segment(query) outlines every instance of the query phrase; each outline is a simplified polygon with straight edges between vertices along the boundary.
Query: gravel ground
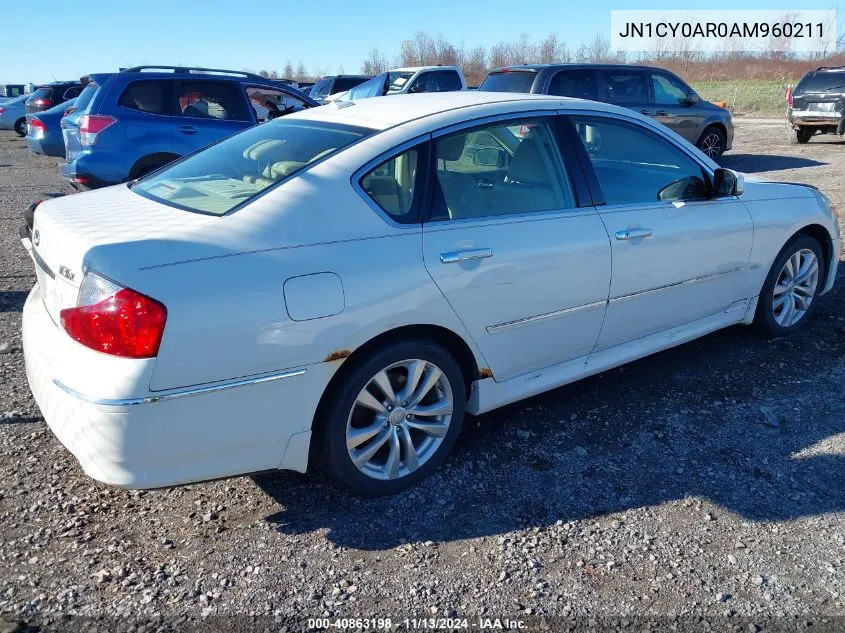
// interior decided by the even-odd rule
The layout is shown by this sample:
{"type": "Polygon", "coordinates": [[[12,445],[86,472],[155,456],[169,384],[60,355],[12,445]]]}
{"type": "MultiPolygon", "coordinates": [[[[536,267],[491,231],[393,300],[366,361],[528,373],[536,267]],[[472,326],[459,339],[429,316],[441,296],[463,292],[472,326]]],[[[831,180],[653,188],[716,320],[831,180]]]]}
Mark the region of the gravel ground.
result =
{"type": "MultiPolygon", "coordinates": [[[[36,278],[17,237],[23,207],[43,192],[69,190],[56,175],[53,160],[34,157],[13,133],[0,133],[0,604],[0,632],[20,630],[211,630],[300,631],[312,616],[388,616],[401,630],[435,628],[405,617],[456,617],[477,631],[488,617],[520,619],[528,630],[673,629],[720,630],[843,630],[845,619],[845,282],[820,301],[815,318],[798,335],[770,342],[739,326],[478,418],[470,418],[451,458],[438,474],[412,490],[391,499],[364,500],[336,491],[318,475],[283,473],[245,477],[166,490],[129,493],[89,479],[47,429],[28,391],[20,348],[20,309],[36,278]]],[[[734,150],[723,159],[724,165],[776,179],[812,183],[826,191],[845,210],[845,144],[829,136],[804,146],[789,146],[782,122],[739,121],[734,150]]]]}

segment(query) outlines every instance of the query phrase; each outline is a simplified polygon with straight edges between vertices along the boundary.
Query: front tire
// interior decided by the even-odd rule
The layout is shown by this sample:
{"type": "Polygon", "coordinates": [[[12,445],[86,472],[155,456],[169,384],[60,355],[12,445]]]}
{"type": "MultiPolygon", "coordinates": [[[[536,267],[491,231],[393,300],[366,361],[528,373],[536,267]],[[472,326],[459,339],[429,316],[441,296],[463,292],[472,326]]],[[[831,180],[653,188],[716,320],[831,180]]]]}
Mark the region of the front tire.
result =
{"type": "Polygon", "coordinates": [[[792,333],[804,324],[815,309],[817,296],[824,284],[824,266],[823,251],[818,241],[811,237],[802,234],[789,241],[776,258],[763,286],[758,301],[754,324],[766,337],[779,337],[792,333]]]}
{"type": "Polygon", "coordinates": [[[338,485],[360,495],[371,497],[394,494],[419,482],[439,467],[451,449],[460,431],[466,403],[465,381],[458,363],[443,347],[429,340],[420,339],[390,344],[364,358],[349,360],[353,365],[340,369],[344,373],[332,388],[315,421],[314,460],[338,485]]]}
{"type": "Polygon", "coordinates": [[[712,160],[716,160],[722,155],[725,150],[726,144],[726,133],[719,127],[714,125],[706,128],[702,134],[697,146],[700,150],[712,160]]]}
{"type": "Polygon", "coordinates": [[[23,137],[26,135],[26,118],[21,118],[16,121],[14,125],[14,130],[18,136],[23,137]]]}

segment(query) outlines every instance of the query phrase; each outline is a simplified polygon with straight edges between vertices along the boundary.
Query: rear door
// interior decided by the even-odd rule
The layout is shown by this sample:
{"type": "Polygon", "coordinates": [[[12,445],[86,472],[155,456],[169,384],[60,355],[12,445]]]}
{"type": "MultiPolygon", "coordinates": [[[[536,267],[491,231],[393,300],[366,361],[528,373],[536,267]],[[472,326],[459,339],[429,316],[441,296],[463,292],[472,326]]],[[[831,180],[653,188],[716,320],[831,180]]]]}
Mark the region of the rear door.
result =
{"type": "Polygon", "coordinates": [[[527,114],[513,116],[446,133],[434,139],[434,199],[429,221],[423,227],[423,254],[426,268],[481,350],[497,381],[587,355],[596,343],[603,321],[610,280],[610,245],[604,225],[585,192],[582,173],[566,158],[571,149],[558,141],[556,116],[527,114]]]}
{"type": "Polygon", "coordinates": [[[658,71],[649,71],[654,108],[654,118],[693,144],[697,143],[701,130],[701,119],[698,102],[690,103],[687,99],[692,90],[671,74],[658,71]]]}
{"type": "Polygon", "coordinates": [[[623,67],[598,68],[599,100],[631,109],[652,117],[654,112],[649,96],[646,72],[642,70],[623,67]]]}
{"type": "Polygon", "coordinates": [[[254,120],[244,92],[238,82],[217,80],[192,79],[175,81],[174,115],[171,119],[172,140],[175,153],[179,155],[185,155],[208,145],[254,124],[254,120]]]}
{"type": "Polygon", "coordinates": [[[552,77],[547,90],[547,94],[591,100],[598,100],[598,85],[595,68],[577,68],[558,71],[552,77]]]}

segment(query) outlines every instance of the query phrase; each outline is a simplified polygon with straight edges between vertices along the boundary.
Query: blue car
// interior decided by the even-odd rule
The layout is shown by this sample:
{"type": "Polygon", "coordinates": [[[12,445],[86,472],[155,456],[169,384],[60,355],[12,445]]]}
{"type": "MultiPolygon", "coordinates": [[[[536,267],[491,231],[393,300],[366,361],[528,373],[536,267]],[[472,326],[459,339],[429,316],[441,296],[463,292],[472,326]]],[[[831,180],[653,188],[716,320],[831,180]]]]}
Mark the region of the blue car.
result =
{"type": "Polygon", "coordinates": [[[65,147],[60,123],[65,114],[73,110],[76,99],[71,99],[44,111],[37,113],[30,113],[26,115],[26,132],[25,140],[30,150],[38,154],[63,158],[65,157],[65,147]]]}
{"type": "Polygon", "coordinates": [[[115,74],[92,74],[77,102],[77,111],[61,121],[67,154],[65,162],[59,164],[59,173],[78,189],[91,189],[133,180],[216,141],[251,126],[288,113],[320,105],[316,101],[296,89],[275,80],[244,72],[198,68],[163,66],[131,67],[115,74]]]}

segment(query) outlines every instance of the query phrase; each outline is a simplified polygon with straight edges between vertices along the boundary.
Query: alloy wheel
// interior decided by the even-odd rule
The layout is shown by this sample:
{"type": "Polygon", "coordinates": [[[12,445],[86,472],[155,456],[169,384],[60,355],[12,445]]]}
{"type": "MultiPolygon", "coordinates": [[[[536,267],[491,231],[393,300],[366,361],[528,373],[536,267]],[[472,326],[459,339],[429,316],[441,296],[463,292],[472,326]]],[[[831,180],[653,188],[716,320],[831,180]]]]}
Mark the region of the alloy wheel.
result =
{"type": "Polygon", "coordinates": [[[772,307],[774,319],[780,327],[788,328],[798,323],[805,315],[809,309],[814,299],[819,277],[819,267],[818,260],[814,252],[809,249],[800,249],[787,259],[774,286],[772,307]]]}
{"type": "Polygon", "coordinates": [[[350,458],[359,471],[373,479],[390,480],[400,478],[416,470],[434,456],[449,431],[454,405],[452,388],[444,372],[432,362],[418,359],[409,359],[395,363],[376,373],[359,393],[348,416],[346,430],[346,446],[350,458]]]}
{"type": "Polygon", "coordinates": [[[702,140],[701,147],[702,152],[710,158],[713,159],[717,158],[721,154],[722,146],[721,136],[715,132],[711,132],[702,140]]]}

